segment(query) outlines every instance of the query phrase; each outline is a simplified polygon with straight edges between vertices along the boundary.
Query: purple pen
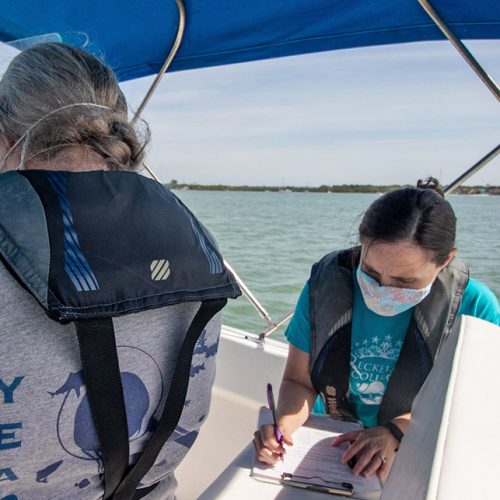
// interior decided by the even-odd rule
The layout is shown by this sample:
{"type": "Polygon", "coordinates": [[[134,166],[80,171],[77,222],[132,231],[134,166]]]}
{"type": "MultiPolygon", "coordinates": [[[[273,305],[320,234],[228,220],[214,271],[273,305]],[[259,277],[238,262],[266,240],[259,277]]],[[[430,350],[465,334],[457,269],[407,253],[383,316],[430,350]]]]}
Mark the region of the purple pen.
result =
{"type": "MultiPolygon", "coordinates": [[[[267,396],[268,404],[272,414],[273,420],[274,430],[274,434],[277,441],[282,447],[283,443],[283,437],[279,429],[274,397],[273,393],[272,384],[268,383],[267,386],[267,396]]],[[[283,454],[281,454],[281,459],[283,462],[283,454]]]]}

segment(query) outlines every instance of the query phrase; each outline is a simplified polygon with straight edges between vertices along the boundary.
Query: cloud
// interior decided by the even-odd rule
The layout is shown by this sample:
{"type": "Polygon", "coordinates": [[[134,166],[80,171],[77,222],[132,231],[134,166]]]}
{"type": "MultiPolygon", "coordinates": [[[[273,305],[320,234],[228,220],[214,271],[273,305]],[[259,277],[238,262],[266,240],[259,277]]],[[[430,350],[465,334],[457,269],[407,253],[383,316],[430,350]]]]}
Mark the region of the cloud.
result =
{"type": "MultiPolygon", "coordinates": [[[[339,51],[176,73],[167,75],[143,115],[152,127],[153,143],[150,153],[150,163],[165,181],[173,178],[186,182],[311,185],[337,183],[371,183],[414,182],[416,178],[432,173],[448,183],[498,143],[500,116],[495,99],[448,43],[420,43],[339,51]]],[[[499,42],[473,42],[471,48],[491,74],[499,73],[498,60],[499,42]]],[[[122,84],[133,106],[137,106],[151,79],[122,84]]],[[[493,164],[470,182],[500,183],[500,174],[493,164]]]]}

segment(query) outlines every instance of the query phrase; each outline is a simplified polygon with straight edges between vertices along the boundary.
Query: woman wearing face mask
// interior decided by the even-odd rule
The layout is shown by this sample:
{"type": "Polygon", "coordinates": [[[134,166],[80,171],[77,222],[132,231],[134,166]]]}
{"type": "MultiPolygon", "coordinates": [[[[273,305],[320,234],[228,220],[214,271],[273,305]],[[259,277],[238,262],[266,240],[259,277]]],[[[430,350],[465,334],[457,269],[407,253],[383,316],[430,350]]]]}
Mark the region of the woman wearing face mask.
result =
{"type": "MultiPolygon", "coordinates": [[[[288,359],[280,391],[278,410],[280,430],[285,444],[292,444],[292,433],[304,423],[311,411],[328,414],[336,418],[362,421],[366,429],[341,435],[332,444],[351,443],[343,458],[344,463],[355,458],[354,474],[386,476],[411,417],[411,404],[429,372],[442,341],[446,338],[458,316],[466,313],[500,325],[500,309],[495,295],[483,284],[469,277],[467,266],[456,257],[455,239],[456,219],[452,207],[444,198],[435,179],[430,179],[414,188],[400,189],[386,194],[375,201],[365,213],[359,229],[360,247],[328,254],[312,267],[311,275],[302,292],[293,318],[286,332],[290,344],[288,359]]],[[[284,449],[275,440],[272,426],[262,426],[253,437],[259,460],[270,464],[275,463],[284,449]]]]}

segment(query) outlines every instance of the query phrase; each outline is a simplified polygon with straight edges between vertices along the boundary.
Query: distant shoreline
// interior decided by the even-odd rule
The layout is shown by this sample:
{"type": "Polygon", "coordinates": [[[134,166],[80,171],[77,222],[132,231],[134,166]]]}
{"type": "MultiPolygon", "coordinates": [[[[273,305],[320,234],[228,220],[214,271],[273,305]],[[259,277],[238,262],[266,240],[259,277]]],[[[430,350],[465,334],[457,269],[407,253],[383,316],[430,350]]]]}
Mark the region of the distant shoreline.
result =
{"type": "MultiPolygon", "coordinates": [[[[214,185],[192,184],[180,183],[174,180],[164,185],[170,189],[185,190],[208,191],[233,191],[256,192],[300,192],[323,193],[384,193],[396,189],[411,186],[407,185],[373,185],[369,184],[365,185],[354,184],[332,185],[322,185],[318,187],[288,186],[256,186],[242,185],[238,186],[226,185],[214,185]]],[[[454,194],[483,195],[500,195],[500,186],[461,186],[452,193],[454,194]]]]}

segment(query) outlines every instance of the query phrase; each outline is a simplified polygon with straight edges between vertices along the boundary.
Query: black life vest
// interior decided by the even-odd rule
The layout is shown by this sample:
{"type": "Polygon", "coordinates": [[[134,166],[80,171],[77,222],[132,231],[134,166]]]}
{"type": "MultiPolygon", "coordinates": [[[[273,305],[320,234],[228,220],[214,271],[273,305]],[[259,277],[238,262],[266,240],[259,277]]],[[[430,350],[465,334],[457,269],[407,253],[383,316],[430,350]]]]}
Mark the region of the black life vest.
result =
{"type": "MultiPolygon", "coordinates": [[[[359,265],[360,247],[328,254],[313,266],[309,282],[311,330],[310,372],[313,385],[323,399],[327,412],[335,418],[350,420],[357,420],[347,396],[349,387],[353,290],[353,267],[359,265]]],[[[431,369],[443,343],[449,335],[460,306],[461,300],[469,275],[467,266],[455,257],[447,267],[440,272],[432,287],[430,294],[416,306],[400,354],[388,383],[378,414],[378,423],[385,422],[410,411],[412,403],[431,369]]]]}

